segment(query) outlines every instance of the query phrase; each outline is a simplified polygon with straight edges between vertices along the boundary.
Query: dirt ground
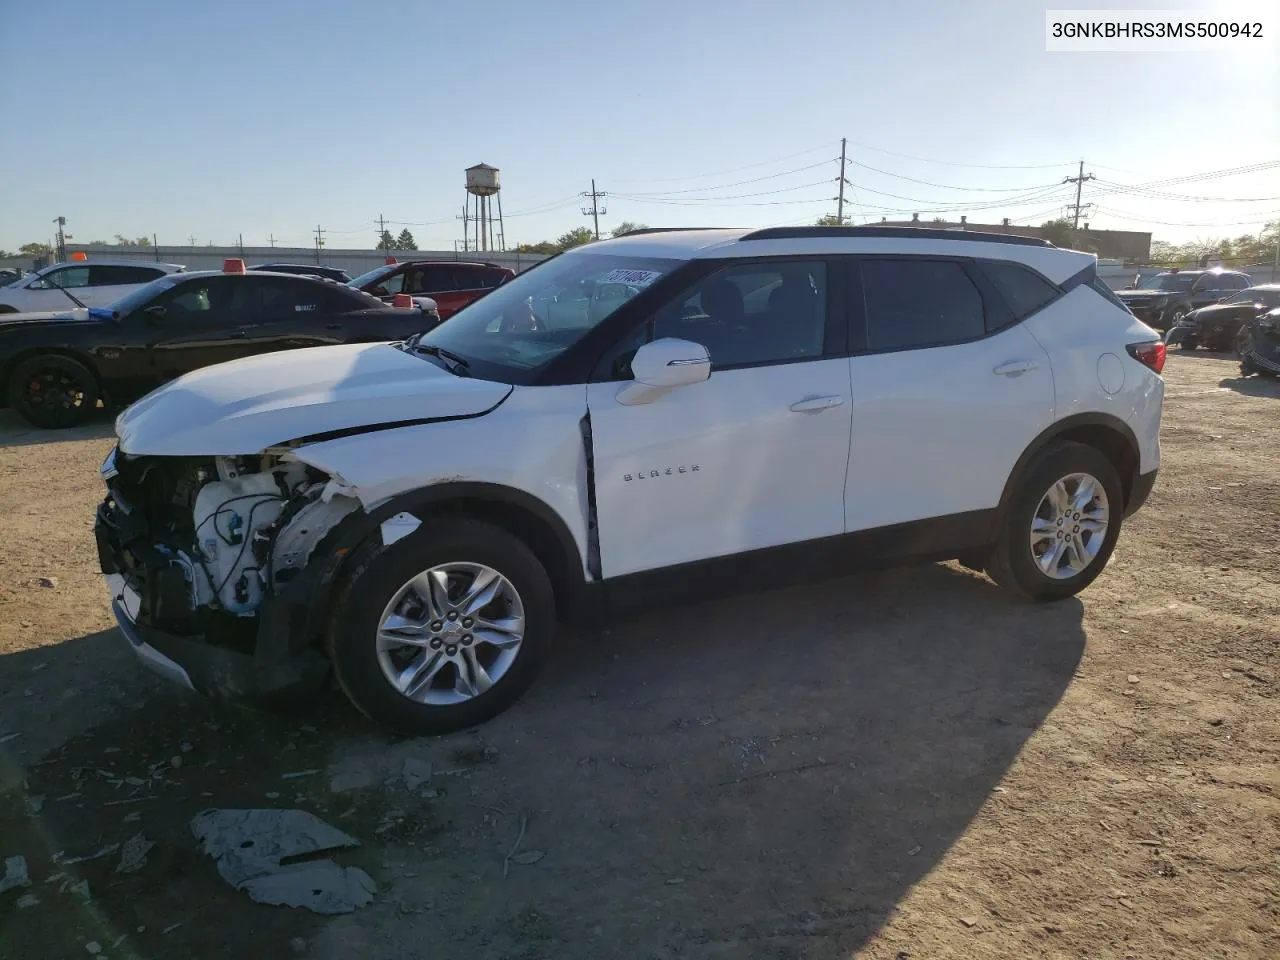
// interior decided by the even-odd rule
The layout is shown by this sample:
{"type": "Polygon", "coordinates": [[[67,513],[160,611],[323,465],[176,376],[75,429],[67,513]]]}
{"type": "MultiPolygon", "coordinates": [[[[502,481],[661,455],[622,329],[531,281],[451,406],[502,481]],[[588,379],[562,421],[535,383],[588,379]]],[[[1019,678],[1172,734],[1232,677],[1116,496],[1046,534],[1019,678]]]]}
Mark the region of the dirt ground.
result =
{"type": "Polygon", "coordinates": [[[211,705],[144,674],[111,625],[90,532],[111,427],[107,419],[71,435],[29,432],[4,413],[0,436],[0,857],[25,855],[33,885],[0,894],[0,957],[102,957],[675,958],[1272,958],[1280,956],[1280,710],[1275,662],[1280,651],[1280,385],[1237,378],[1234,362],[1204,353],[1170,358],[1161,475],[1149,506],[1128,524],[1107,573],[1078,599],[1043,607],[1014,602],[983,578],[953,565],[926,566],[678,609],[565,638],[553,663],[521,705],[477,731],[438,739],[393,740],[358,718],[338,696],[285,717],[211,705]],[[296,806],[322,816],[363,841],[336,859],[368,870],[379,886],[373,905],[335,919],[254,903],[222,882],[190,836],[189,819],[205,807],[296,806]],[[139,833],[156,844],[140,871],[117,873],[118,853],[66,866],[139,833]]]}

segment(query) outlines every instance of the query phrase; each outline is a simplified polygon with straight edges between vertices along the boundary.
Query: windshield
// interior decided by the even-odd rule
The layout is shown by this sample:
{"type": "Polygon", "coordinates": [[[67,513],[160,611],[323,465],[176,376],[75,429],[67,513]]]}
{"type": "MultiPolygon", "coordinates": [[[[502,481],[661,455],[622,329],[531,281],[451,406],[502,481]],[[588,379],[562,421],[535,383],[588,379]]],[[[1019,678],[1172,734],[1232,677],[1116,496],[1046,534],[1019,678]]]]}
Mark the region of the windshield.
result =
{"type": "Polygon", "coordinates": [[[352,279],[348,281],[348,285],[353,287],[360,288],[365,286],[381,278],[381,277],[395,269],[397,265],[385,265],[377,268],[352,279]]]}
{"type": "Polygon", "coordinates": [[[1270,289],[1252,288],[1240,292],[1227,299],[1224,303],[1232,304],[1245,303],[1254,303],[1263,304],[1270,308],[1280,307],[1280,288],[1270,289]]]}
{"type": "Polygon", "coordinates": [[[532,372],[553,360],[644,289],[683,263],[679,260],[578,252],[563,254],[520,275],[471,304],[421,338],[419,345],[438,347],[472,363],[476,361],[496,367],[495,378],[511,377],[517,382],[526,382],[532,372]]]}
{"type": "Polygon", "coordinates": [[[168,275],[152,281],[108,305],[108,309],[122,317],[133,312],[146,304],[160,293],[172,287],[185,278],[181,275],[168,275]]]}
{"type": "Polygon", "coordinates": [[[1144,286],[1150,289],[1168,291],[1189,291],[1196,281],[1196,275],[1179,273],[1179,274],[1160,274],[1144,286]]]}

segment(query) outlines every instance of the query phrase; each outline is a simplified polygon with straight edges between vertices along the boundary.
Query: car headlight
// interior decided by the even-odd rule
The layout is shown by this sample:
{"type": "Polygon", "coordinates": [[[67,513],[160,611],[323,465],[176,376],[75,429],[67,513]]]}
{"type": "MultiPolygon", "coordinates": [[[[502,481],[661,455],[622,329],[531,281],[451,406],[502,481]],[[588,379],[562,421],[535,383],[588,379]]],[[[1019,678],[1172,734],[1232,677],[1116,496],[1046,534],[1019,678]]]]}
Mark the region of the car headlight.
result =
{"type": "Polygon", "coordinates": [[[113,445],[107,455],[100,467],[100,473],[104,481],[108,481],[117,476],[118,472],[115,464],[118,449],[118,445],[113,445]]]}

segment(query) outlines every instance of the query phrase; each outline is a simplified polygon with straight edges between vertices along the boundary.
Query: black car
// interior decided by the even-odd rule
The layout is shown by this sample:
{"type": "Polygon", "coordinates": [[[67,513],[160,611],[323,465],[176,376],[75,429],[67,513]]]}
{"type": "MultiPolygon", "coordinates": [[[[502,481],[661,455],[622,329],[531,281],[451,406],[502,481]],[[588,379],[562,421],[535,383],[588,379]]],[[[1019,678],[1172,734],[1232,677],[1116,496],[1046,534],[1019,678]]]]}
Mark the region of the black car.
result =
{"type": "Polygon", "coordinates": [[[248,270],[282,273],[305,276],[316,276],[342,283],[348,283],[351,279],[350,275],[344,270],[334,267],[310,264],[276,263],[267,263],[249,267],[248,270]]]}
{"type": "Polygon", "coordinates": [[[1256,373],[1280,378],[1280,308],[1265,313],[1257,314],[1243,323],[1236,337],[1236,351],[1240,358],[1240,373],[1244,378],[1256,373]]]}
{"type": "Polygon", "coordinates": [[[1262,284],[1237,293],[1220,303],[1196,309],[1186,315],[1167,332],[1166,343],[1179,345],[1188,350],[1203,345],[1215,350],[1233,350],[1238,333],[1247,322],[1280,306],[1280,284],[1262,284]]]}
{"type": "Polygon", "coordinates": [[[71,426],[85,419],[101,399],[110,406],[119,406],[176,377],[200,367],[276,350],[348,343],[402,340],[439,324],[438,312],[407,305],[390,305],[351,287],[313,278],[265,272],[247,272],[230,261],[228,271],[172,274],[154,281],[108,306],[57,313],[0,315],[0,396],[32,425],[50,428],[71,426]]]}
{"type": "Polygon", "coordinates": [[[1215,303],[1252,285],[1249,275],[1235,271],[1213,270],[1173,270],[1157,275],[1142,289],[1116,291],[1117,295],[1137,318],[1160,330],[1168,330],[1192,310],[1215,303]]]}

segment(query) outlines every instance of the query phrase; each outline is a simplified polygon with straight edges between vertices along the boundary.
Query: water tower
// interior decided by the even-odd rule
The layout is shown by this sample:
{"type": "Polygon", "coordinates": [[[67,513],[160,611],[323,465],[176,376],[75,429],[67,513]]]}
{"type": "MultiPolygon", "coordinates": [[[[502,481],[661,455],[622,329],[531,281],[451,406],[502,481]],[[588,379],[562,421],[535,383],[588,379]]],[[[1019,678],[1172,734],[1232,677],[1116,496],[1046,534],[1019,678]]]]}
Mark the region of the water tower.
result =
{"type": "Polygon", "coordinates": [[[484,251],[505,249],[500,190],[500,171],[495,167],[481,163],[466,169],[466,203],[464,207],[464,249],[484,251]],[[496,201],[496,218],[492,209],[496,201]],[[472,200],[473,196],[475,200],[473,211],[472,200]]]}

